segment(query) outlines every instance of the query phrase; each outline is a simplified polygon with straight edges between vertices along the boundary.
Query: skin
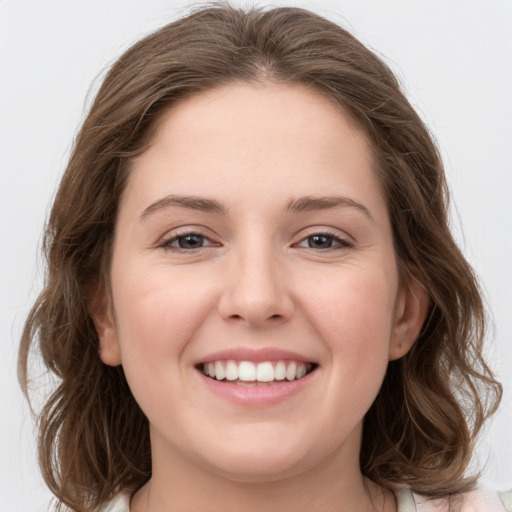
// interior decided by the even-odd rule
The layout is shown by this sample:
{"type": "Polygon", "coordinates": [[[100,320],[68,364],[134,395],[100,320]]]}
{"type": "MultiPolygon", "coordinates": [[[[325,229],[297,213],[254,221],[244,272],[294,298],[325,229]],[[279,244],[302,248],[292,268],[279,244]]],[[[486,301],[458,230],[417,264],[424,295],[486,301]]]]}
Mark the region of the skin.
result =
{"type": "Polygon", "coordinates": [[[399,279],[389,216],[369,144],[355,123],[325,98],[301,86],[266,84],[234,84],[196,95],[174,106],[161,118],[149,148],[134,161],[117,220],[111,271],[112,303],[95,316],[104,364],[122,365],[132,392],[150,421],[154,476],[132,499],[131,512],[175,510],[180,511],[282,511],[397,510],[392,494],[363,479],[358,462],[363,418],[379,391],[389,360],[402,357],[415,342],[427,311],[427,298],[418,282],[399,279]],[[230,402],[207,389],[195,364],[210,353],[239,346],[250,348],[276,347],[298,353],[319,365],[302,391],[276,404],[264,407],[248,407],[230,402]],[[350,201],[301,211],[287,209],[295,199],[342,196],[350,201]],[[193,196],[218,202],[219,212],[162,202],[167,196],[193,196]],[[189,231],[204,236],[197,248],[179,248],[189,231]],[[314,234],[328,234],[315,246],[314,234]]]}

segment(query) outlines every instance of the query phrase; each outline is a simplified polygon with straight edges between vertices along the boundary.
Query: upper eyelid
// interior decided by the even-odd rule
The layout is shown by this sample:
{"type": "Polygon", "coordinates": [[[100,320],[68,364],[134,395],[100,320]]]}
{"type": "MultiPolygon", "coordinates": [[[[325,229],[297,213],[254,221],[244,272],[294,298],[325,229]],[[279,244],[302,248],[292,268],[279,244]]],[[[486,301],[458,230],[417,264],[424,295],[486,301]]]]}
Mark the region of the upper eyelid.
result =
{"type": "Polygon", "coordinates": [[[159,237],[159,241],[164,242],[162,241],[171,240],[182,236],[193,235],[199,235],[205,238],[211,239],[215,237],[214,231],[213,233],[211,229],[198,225],[188,225],[186,226],[179,226],[168,230],[163,235],[159,237]]]}
{"type": "Polygon", "coordinates": [[[209,242],[209,245],[199,248],[204,248],[209,246],[220,245],[216,242],[210,237],[196,231],[187,231],[189,232],[178,233],[171,235],[162,237],[162,238],[158,244],[158,246],[163,247],[170,246],[171,243],[176,241],[181,238],[191,235],[196,235],[201,237],[209,242]]]}
{"type": "MultiPolygon", "coordinates": [[[[331,238],[338,242],[341,247],[349,248],[354,246],[356,244],[352,240],[347,237],[340,236],[327,232],[315,232],[303,237],[297,242],[292,245],[297,246],[305,241],[310,238],[316,236],[326,236],[331,238]]],[[[321,250],[319,249],[313,249],[316,250],[321,250]]]]}
{"type": "Polygon", "coordinates": [[[339,240],[348,242],[353,244],[357,243],[357,239],[346,231],[341,229],[327,226],[309,226],[298,231],[294,237],[295,240],[301,241],[315,235],[324,235],[332,237],[339,240]]]}
{"type": "MultiPolygon", "coordinates": [[[[294,237],[295,241],[290,245],[296,245],[302,242],[311,236],[320,235],[328,236],[341,242],[353,245],[357,242],[354,237],[343,231],[333,228],[325,226],[312,226],[301,229],[294,237]]],[[[215,233],[210,229],[200,225],[192,225],[188,226],[182,226],[174,228],[159,238],[156,244],[158,246],[167,244],[181,237],[189,235],[199,235],[213,243],[220,243],[215,240],[215,233]]]]}

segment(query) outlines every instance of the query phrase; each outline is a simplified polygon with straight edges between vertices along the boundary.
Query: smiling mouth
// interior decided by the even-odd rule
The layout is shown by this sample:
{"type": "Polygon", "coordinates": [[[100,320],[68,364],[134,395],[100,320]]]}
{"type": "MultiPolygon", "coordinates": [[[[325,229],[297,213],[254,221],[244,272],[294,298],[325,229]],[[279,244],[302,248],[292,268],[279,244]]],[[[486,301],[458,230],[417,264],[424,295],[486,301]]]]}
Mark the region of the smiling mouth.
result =
{"type": "Polygon", "coordinates": [[[290,360],[286,361],[264,361],[256,363],[249,361],[221,360],[201,364],[197,367],[205,376],[217,381],[226,382],[243,386],[267,386],[301,379],[315,370],[318,365],[314,363],[308,363],[290,360]]]}

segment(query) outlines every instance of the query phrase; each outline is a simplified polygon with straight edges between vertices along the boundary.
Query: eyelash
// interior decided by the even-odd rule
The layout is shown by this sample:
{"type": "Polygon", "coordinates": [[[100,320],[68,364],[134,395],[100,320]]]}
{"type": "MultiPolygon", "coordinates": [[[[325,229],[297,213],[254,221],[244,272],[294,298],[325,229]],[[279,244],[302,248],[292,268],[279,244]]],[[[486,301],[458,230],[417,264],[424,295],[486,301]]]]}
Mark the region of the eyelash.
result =
{"type": "MultiPolygon", "coordinates": [[[[176,252],[189,252],[196,251],[213,246],[217,246],[221,245],[211,241],[207,236],[195,231],[184,231],[184,232],[176,234],[170,238],[163,241],[159,246],[165,250],[176,252]],[[210,245],[193,248],[186,248],[174,246],[171,244],[178,243],[186,237],[197,237],[204,241],[208,241],[210,245]]],[[[301,247],[301,244],[315,237],[326,237],[334,246],[325,248],[303,247],[311,250],[323,252],[338,250],[349,250],[353,248],[354,244],[348,240],[340,237],[334,233],[327,231],[313,233],[302,239],[296,244],[294,244],[294,247],[301,247]]]]}
{"type": "Polygon", "coordinates": [[[311,239],[315,237],[324,237],[330,239],[331,242],[336,244],[334,246],[322,249],[311,247],[305,247],[312,250],[317,250],[323,252],[338,250],[349,250],[354,248],[354,244],[345,238],[343,238],[336,234],[327,230],[322,231],[313,233],[304,238],[297,244],[294,245],[299,247],[301,243],[306,242],[311,239]]]}
{"type": "Polygon", "coordinates": [[[207,247],[211,245],[219,245],[214,243],[206,236],[196,231],[185,231],[180,233],[175,234],[170,238],[162,241],[159,247],[169,251],[180,252],[187,252],[196,251],[200,249],[204,249],[206,246],[202,246],[195,248],[186,248],[174,246],[172,244],[188,237],[198,237],[211,243],[207,247]]]}

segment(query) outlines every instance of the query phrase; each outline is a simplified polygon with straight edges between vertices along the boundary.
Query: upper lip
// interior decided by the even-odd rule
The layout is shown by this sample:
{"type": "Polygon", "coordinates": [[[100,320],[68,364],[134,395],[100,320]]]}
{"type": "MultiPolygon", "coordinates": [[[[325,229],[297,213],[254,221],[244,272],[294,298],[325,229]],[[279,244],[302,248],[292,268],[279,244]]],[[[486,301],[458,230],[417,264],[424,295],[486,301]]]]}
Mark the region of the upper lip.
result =
{"type": "Polygon", "coordinates": [[[272,347],[255,349],[246,347],[234,347],[212,353],[200,359],[196,364],[201,364],[224,360],[246,361],[257,362],[269,361],[290,360],[307,363],[316,363],[316,361],[309,357],[295,352],[272,347]]]}

